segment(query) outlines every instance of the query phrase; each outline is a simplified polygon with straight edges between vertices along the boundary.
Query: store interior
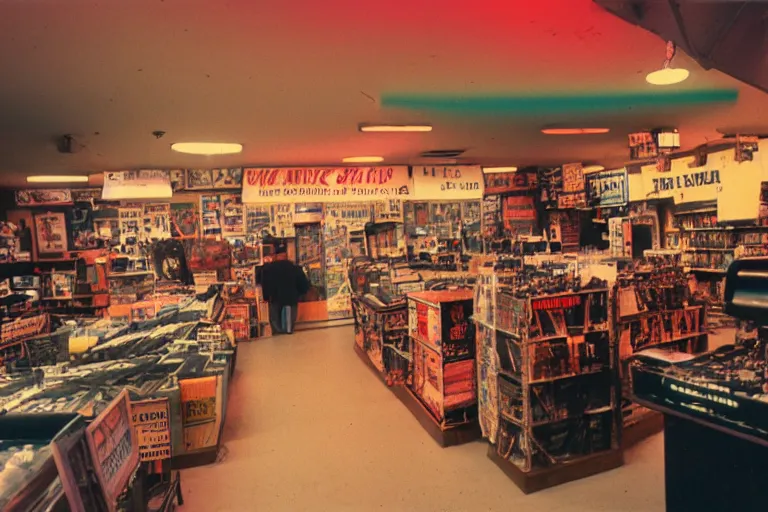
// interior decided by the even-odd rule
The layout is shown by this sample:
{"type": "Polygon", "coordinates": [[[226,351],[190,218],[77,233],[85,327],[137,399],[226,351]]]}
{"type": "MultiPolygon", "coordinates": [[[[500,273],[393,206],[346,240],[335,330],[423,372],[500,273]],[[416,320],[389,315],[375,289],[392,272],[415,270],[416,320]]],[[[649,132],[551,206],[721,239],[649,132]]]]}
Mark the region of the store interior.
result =
{"type": "Polygon", "coordinates": [[[86,3],[0,2],[0,190],[0,510],[11,512],[102,512],[251,510],[620,511],[757,510],[768,498],[761,476],[768,471],[768,107],[766,3],[591,0],[391,2],[376,7],[348,0],[220,3],[176,0],[86,3]]]}

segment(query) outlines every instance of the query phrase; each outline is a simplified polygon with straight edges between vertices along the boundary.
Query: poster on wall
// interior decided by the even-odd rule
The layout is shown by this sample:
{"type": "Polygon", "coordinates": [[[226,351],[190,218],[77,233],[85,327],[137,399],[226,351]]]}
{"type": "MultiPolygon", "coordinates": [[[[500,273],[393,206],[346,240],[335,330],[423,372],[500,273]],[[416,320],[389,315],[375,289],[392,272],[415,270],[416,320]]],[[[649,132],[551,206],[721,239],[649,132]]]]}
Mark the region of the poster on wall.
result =
{"type": "Polygon", "coordinates": [[[538,188],[538,177],[536,171],[521,170],[514,172],[492,173],[485,173],[484,178],[485,188],[484,195],[509,193],[510,192],[522,192],[533,191],[538,188]]]}
{"type": "Polygon", "coordinates": [[[390,199],[392,200],[378,201],[373,204],[373,223],[388,222],[403,223],[403,201],[399,199],[390,199]]]}
{"type": "Polygon", "coordinates": [[[16,205],[22,207],[39,206],[66,205],[73,202],[71,191],[70,189],[30,189],[28,190],[19,190],[15,192],[16,205]]]}
{"type": "Polygon", "coordinates": [[[72,244],[73,250],[84,250],[96,248],[98,244],[98,239],[96,235],[90,206],[74,206],[68,210],[72,235],[72,244]]]}
{"type": "Polygon", "coordinates": [[[143,223],[143,208],[121,208],[117,210],[120,230],[120,252],[129,255],[139,255],[139,245],[141,228],[143,223]]]}
{"type": "Polygon", "coordinates": [[[411,181],[406,166],[391,167],[287,168],[245,168],[243,176],[243,203],[308,202],[319,202],[324,203],[387,199],[392,198],[409,199],[412,193],[411,181]]]}
{"type": "Polygon", "coordinates": [[[221,194],[220,197],[222,212],[222,234],[226,235],[239,235],[244,233],[244,208],[240,194],[221,194]]]}
{"type": "Polygon", "coordinates": [[[213,237],[221,235],[222,231],[221,220],[221,207],[220,196],[216,194],[202,194],[201,199],[202,237],[213,237]]]}
{"type": "Polygon", "coordinates": [[[540,192],[540,202],[548,209],[555,209],[559,207],[559,198],[563,191],[563,182],[562,167],[547,169],[542,169],[539,174],[540,192]]]}
{"type": "Polygon", "coordinates": [[[484,197],[481,205],[482,225],[482,234],[484,238],[494,238],[498,235],[501,224],[501,216],[500,197],[497,195],[489,195],[484,197]]]}
{"type": "Polygon", "coordinates": [[[139,452],[135,432],[133,428],[129,396],[127,391],[123,390],[109,405],[86,429],[86,437],[94,466],[94,470],[101,485],[107,507],[110,512],[117,510],[118,498],[125,489],[139,462],[139,452]]]}
{"type": "Polygon", "coordinates": [[[220,407],[220,376],[210,376],[200,378],[179,380],[181,399],[183,433],[185,450],[189,452],[217,446],[218,440],[221,410],[220,407]]]}
{"type": "Polygon", "coordinates": [[[585,175],[588,205],[594,207],[610,207],[621,206],[627,203],[629,199],[628,194],[628,182],[626,169],[622,169],[597,172],[585,175]]]}
{"type": "Polygon", "coordinates": [[[425,200],[439,200],[482,199],[484,187],[484,177],[480,166],[413,166],[414,199],[425,200]]]}
{"type": "Polygon", "coordinates": [[[290,204],[276,204],[272,206],[272,225],[271,227],[272,235],[279,238],[291,238],[295,237],[294,215],[294,205],[290,204]]]}
{"type": "Polygon", "coordinates": [[[141,462],[170,459],[171,455],[171,437],[168,398],[163,398],[131,402],[131,413],[141,462]]]}
{"type": "Polygon", "coordinates": [[[173,203],[170,208],[171,230],[172,237],[182,239],[196,238],[200,232],[198,208],[195,203],[173,203]]]}
{"type": "Polygon", "coordinates": [[[537,215],[533,197],[524,195],[505,196],[502,201],[502,210],[503,228],[506,236],[529,235],[533,233],[537,219],[537,215]]]}
{"type": "Polygon", "coordinates": [[[188,169],[186,172],[186,189],[190,190],[213,189],[213,172],[209,169],[188,169]]]}
{"type": "Polygon", "coordinates": [[[563,209],[567,209],[583,207],[586,205],[586,196],[583,169],[581,163],[574,163],[572,164],[566,164],[562,166],[562,191],[558,198],[558,208],[563,209]]]}
{"type": "Polygon", "coordinates": [[[102,199],[107,200],[163,199],[171,198],[172,190],[168,171],[151,169],[146,170],[112,171],[104,172],[104,185],[102,191],[102,199]]]}
{"type": "Polygon", "coordinates": [[[178,192],[184,190],[186,186],[186,177],[185,170],[177,169],[168,171],[171,187],[173,192],[178,192]]]}
{"type": "Polygon", "coordinates": [[[149,242],[166,239],[171,237],[170,203],[157,203],[155,204],[144,204],[144,211],[142,241],[149,242]]]}
{"type": "Polygon", "coordinates": [[[371,221],[371,203],[358,202],[356,203],[339,203],[327,204],[325,207],[325,222],[326,226],[346,226],[351,231],[360,230],[364,229],[366,224],[371,221]]]}
{"type": "Polygon", "coordinates": [[[236,189],[241,187],[242,183],[242,168],[221,168],[221,169],[212,169],[212,176],[213,188],[218,189],[236,189]]]}
{"type": "Polygon", "coordinates": [[[65,213],[44,213],[44,214],[34,214],[38,254],[45,254],[60,253],[67,250],[67,233],[65,217],[65,213]]]}
{"type": "Polygon", "coordinates": [[[271,219],[271,207],[268,205],[245,205],[246,217],[246,231],[247,235],[257,241],[263,240],[264,235],[270,233],[271,219]]]}
{"type": "Polygon", "coordinates": [[[659,154],[658,147],[654,135],[650,132],[637,132],[637,133],[628,134],[630,154],[630,160],[644,160],[657,158],[659,154]]]}

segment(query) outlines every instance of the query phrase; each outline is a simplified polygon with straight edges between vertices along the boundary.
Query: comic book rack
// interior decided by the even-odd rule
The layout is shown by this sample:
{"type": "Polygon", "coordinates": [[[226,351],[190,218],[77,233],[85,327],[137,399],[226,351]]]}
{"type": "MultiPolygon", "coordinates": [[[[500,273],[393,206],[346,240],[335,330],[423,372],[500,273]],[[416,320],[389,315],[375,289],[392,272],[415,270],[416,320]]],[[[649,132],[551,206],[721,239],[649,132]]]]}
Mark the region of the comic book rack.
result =
{"type": "Polygon", "coordinates": [[[628,368],[630,357],[645,349],[654,348],[693,354],[703,353],[708,349],[707,310],[705,305],[695,303],[687,284],[687,276],[678,265],[679,256],[668,256],[663,259],[654,257],[649,261],[652,265],[634,269],[619,275],[614,288],[614,335],[619,354],[622,395],[623,446],[628,447],[661,430],[663,426],[661,415],[635,403],[630,398],[632,383],[628,368]]]}
{"type": "Polygon", "coordinates": [[[479,377],[479,414],[484,436],[491,442],[488,455],[526,494],[618,467],[623,463],[619,440],[619,400],[617,351],[609,330],[610,292],[607,288],[580,289],[530,297],[515,292],[503,275],[481,275],[475,294],[479,307],[476,312],[479,377]]]}

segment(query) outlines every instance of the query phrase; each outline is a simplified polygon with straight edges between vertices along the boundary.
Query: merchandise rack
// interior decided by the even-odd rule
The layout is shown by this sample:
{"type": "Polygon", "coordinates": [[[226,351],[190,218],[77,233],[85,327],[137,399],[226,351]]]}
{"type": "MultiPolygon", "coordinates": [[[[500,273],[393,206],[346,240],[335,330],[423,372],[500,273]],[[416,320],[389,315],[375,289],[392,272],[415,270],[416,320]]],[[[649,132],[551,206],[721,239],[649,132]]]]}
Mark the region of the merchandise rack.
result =
{"type": "Polygon", "coordinates": [[[479,414],[484,436],[491,442],[488,455],[526,494],[618,467],[624,463],[619,443],[618,353],[609,329],[609,289],[599,288],[521,298],[514,297],[505,285],[506,275],[481,275],[475,294],[478,306],[474,316],[478,331],[479,414]]]}
{"type": "Polygon", "coordinates": [[[369,295],[352,297],[353,312],[355,320],[355,350],[377,373],[388,386],[399,384],[405,384],[410,375],[411,356],[408,344],[408,321],[406,304],[404,300],[400,300],[388,305],[382,303],[369,295]]]}

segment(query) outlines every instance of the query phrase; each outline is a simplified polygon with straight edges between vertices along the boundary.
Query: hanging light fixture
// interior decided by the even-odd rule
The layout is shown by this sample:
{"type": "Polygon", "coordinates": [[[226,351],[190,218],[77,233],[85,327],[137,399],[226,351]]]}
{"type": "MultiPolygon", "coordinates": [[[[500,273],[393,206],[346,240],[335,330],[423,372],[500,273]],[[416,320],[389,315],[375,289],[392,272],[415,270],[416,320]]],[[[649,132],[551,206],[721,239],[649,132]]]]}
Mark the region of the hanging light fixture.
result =
{"type": "Polygon", "coordinates": [[[653,85],[671,85],[680,83],[687,79],[689,75],[689,71],[683,68],[672,68],[671,65],[672,60],[676,53],[676,44],[672,41],[668,41],[666,45],[666,58],[661,69],[650,73],[646,77],[646,81],[653,85]]]}

